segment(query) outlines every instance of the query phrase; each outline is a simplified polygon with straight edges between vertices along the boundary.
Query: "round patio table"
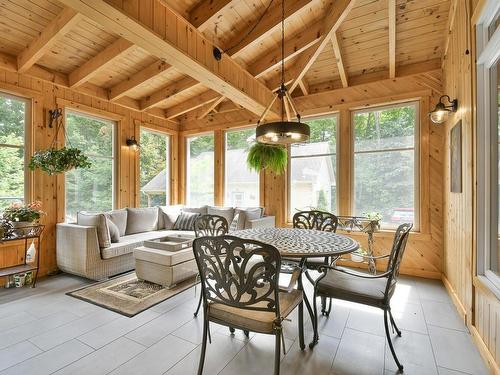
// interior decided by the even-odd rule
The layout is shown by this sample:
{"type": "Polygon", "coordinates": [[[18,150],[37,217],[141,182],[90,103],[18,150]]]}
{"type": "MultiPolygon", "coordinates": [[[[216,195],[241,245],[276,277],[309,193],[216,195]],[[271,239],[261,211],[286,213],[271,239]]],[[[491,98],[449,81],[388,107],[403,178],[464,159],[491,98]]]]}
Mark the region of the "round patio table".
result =
{"type": "MultiPolygon", "coordinates": [[[[303,291],[303,278],[306,262],[308,258],[329,257],[336,259],[342,255],[353,252],[359,248],[359,243],[348,236],[331,232],[307,229],[291,228],[255,228],[242,230],[233,233],[233,235],[241,238],[259,241],[274,246],[280,253],[283,257],[292,258],[296,258],[299,263],[299,267],[302,271],[298,281],[298,289],[303,291]]],[[[319,338],[316,322],[312,308],[305,292],[303,293],[304,301],[312,322],[314,330],[314,335],[313,340],[310,344],[311,349],[318,342],[319,338]]]]}

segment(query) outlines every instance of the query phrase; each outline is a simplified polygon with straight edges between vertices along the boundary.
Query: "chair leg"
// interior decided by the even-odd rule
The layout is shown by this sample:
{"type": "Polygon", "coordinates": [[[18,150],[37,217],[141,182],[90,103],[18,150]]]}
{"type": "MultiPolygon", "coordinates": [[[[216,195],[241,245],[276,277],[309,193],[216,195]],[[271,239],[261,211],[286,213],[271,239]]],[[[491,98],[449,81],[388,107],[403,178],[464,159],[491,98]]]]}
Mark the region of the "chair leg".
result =
{"type": "Polygon", "coordinates": [[[321,297],[321,311],[322,315],[325,315],[326,311],[326,297],[321,297]]]}
{"type": "Polygon", "coordinates": [[[389,311],[388,310],[384,310],[384,322],[386,335],[388,342],[390,350],[399,370],[399,371],[403,371],[403,366],[399,361],[395,352],[389,331],[388,320],[389,311]]]}
{"type": "Polygon", "coordinates": [[[298,316],[298,320],[299,340],[299,345],[301,350],[305,350],[304,336],[303,309],[303,303],[302,301],[299,305],[298,316]]]}
{"type": "Polygon", "coordinates": [[[318,327],[318,320],[317,299],[317,293],[316,288],[315,288],[312,301],[313,305],[313,322],[312,320],[314,334],[313,339],[313,341],[308,345],[311,349],[317,344],[319,340],[318,327]]]}
{"type": "Polygon", "coordinates": [[[276,331],[275,335],[276,339],[275,344],[275,356],[274,371],[274,375],[279,375],[280,373],[280,369],[281,349],[281,336],[282,332],[281,329],[276,331]]]}
{"type": "Polygon", "coordinates": [[[388,310],[391,324],[392,326],[396,331],[398,336],[401,337],[402,335],[402,334],[395,322],[395,321],[392,315],[391,309],[389,308],[388,310]]]}
{"type": "Polygon", "coordinates": [[[249,331],[247,330],[243,330],[244,334],[248,339],[249,337],[249,331]]]}
{"type": "Polygon", "coordinates": [[[202,375],[203,371],[205,356],[207,343],[208,333],[208,328],[209,330],[208,323],[208,319],[204,318],[203,337],[201,349],[199,364],[198,369],[198,375],[202,375]]]}
{"type": "Polygon", "coordinates": [[[233,327],[229,327],[229,330],[231,334],[234,334],[235,333],[235,329],[233,327]]]}
{"type": "Polygon", "coordinates": [[[332,298],[329,298],[329,306],[326,312],[325,313],[326,316],[328,317],[331,312],[332,306],[332,298]]]}
{"type": "Polygon", "coordinates": [[[194,317],[198,317],[197,316],[201,307],[202,301],[202,294],[200,293],[199,301],[195,312],[194,313],[194,317]]]}

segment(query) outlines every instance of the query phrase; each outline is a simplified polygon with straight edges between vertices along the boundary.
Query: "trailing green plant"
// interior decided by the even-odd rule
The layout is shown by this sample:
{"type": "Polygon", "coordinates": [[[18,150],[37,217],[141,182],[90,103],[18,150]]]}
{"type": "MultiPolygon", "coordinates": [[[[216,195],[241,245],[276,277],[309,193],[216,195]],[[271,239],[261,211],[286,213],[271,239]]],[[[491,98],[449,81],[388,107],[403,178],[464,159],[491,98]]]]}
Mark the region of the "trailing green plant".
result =
{"type": "Polygon", "coordinates": [[[286,147],[266,144],[256,142],[250,147],[247,158],[247,164],[250,170],[259,171],[267,169],[279,175],[283,173],[286,169],[288,158],[286,147]]]}
{"type": "Polygon", "coordinates": [[[380,221],[382,218],[382,214],[378,212],[365,212],[364,211],[363,216],[370,220],[376,221],[380,221]]]}
{"type": "Polygon", "coordinates": [[[59,149],[53,147],[46,150],[39,151],[34,154],[30,161],[29,166],[31,170],[38,168],[50,175],[62,173],[78,168],[90,168],[91,164],[88,157],[83,154],[81,150],[71,147],[63,147],[59,149]]]}

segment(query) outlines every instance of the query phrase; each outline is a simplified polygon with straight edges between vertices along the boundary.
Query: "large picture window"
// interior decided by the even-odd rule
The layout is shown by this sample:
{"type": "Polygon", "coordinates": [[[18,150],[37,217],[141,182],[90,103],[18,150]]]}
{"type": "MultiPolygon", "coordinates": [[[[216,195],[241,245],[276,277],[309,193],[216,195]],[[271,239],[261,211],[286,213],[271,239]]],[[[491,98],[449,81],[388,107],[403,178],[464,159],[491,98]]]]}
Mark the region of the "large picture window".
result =
{"type": "Polygon", "coordinates": [[[165,205],[169,204],[170,198],[170,192],[169,145],[169,136],[152,130],[141,128],[140,133],[140,207],[151,207],[157,205],[165,205]]]}
{"type": "Polygon", "coordinates": [[[255,128],[249,129],[230,131],[226,132],[225,147],[225,205],[234,207],[243,206],[259,206],[259,174],[248,169],[246,161],[249,147],[255,139],[255,128]]]}
{"type": "Polygon", "coordinates": [[[478,182],[477,191],[477,201],[478,255],[477,260],[478,274],[485,277],[494,292],[500,297],[500,30],[498,26],[500,22],[500,3],[496,0],[491,0],[486,2],[476,26],[477,70],[477,175],[478,182]]]}
{"type": "Polygon", "coordinates": [[[113,209],[114,203],[115,169],[115,154],[114,135],[116,123],[112,121],[72,111],[66,111],[66,145],[80,149],[89,158],[92,165],[90,169],[78,169],[68,172],[65,177],[66,221],[75,221],[77,212],[82,211],[103,211],[113,209]]]}
{"type": "Polygon", "coordinates": [[[337,116],[306,121],[310,128],[311,134],[309,143],[293,144],[290,148],[289,206],[289,217],[299,210],[316,209],[337,213],[337,165],[336,161],[337,133],[337,116]]]}
{"type": "Polygon", "coordinates": [[[353,112],[354,150],[354,215],[364,216],[368,213],[376,212],[382,215],[381,225],[386,228],[394,227],[405,222],[417,222],[418,195],[416,189],[417,183],[417,154],[416,139],[418,139],[418,103],[413,103],[353,112]]]}
{"type": "Polygon", "coordinates": [[[186,203],[191,206],[212,205],[214,202],[214,134],[206,134],[204,135],[189,137],[187,140],[187,152],[186,175],[187,180],[186,203]]]}
{"type": "Polygon", "coordinates": [[[13,202],[24,202],[26,197],[26,148],[25,144],[27,117],[28,119],[29,105],[27,100],[0,93],[0,213],[13,202]]]}

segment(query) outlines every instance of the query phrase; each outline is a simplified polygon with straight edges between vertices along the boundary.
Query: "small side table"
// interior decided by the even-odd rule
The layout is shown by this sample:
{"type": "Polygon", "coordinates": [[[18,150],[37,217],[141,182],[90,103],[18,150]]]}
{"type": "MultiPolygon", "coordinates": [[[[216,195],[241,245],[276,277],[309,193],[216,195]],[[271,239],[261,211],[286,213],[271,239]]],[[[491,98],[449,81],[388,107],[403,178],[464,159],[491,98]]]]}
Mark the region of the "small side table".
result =
{"type": "Polygon", "coordinates": [[[24,241],[24,247],[25,247],[23,263],[13,266],[0,268],[0,277],[4,277],[26,272],[34,271],[35,273],[32,284],[32,288],[35,288],[39,270],[41,247],[41,238],[45,225],[34,225],[36,226],[28,227],[16,228],[11,236],[4,238],[0,238],[0,243],[15,241],[24,241]],[[37,246],[37,251],[34,263],[27,263],[27,259],[28,241],[30,240],[36,240],[37,246]]]}

